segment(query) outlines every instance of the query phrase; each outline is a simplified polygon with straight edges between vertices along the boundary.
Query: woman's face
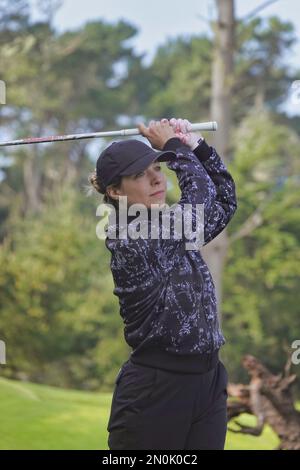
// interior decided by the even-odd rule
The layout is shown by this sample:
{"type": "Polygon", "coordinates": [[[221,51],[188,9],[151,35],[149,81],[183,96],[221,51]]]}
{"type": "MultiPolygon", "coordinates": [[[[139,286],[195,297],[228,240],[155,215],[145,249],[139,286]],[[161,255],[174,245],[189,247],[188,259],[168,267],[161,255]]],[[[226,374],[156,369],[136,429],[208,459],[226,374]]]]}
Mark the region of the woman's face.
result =
{"type": "Polygon", "coordinates": [[[167,181],[166,177],[162,171],[160,162],[154,162],[143,171],[135,175],[126,176],[122,176],[122,181],[119,189],[114,189],[110,194],[112,195],[127,196],[127,204],[129,206],[135,203],[139,203],[144,204],[147,208],[151,208],[151,204],[164,204],[166,197],[167,181]]]}

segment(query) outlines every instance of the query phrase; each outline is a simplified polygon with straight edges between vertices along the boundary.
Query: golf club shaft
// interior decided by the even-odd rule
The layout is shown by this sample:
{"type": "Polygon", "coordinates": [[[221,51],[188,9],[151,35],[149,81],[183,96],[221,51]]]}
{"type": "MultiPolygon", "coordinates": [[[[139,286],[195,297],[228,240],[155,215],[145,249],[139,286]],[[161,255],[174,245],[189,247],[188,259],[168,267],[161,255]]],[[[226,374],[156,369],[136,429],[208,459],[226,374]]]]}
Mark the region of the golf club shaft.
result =
{"type": "MultiPolygon", "coordinates": [[[[0,147],[8,146],[29,144],[40,143],[53,142],[75,140],[94,138],[108,137],[115,136],[124,136],[141,135],[141,134],[138,128],[134,128],[130,129],[125,129],[113,131],[108,131],[92,133],[78,134],[61,135],[44,137],[32,138],[28,138],[22,139],[3,142],[0,142],[0,147]]],[[[212,121],[210,122],[206,122],[192,123],[191,131],[213,131],[217,130],[217,122],[212,121]]]]}

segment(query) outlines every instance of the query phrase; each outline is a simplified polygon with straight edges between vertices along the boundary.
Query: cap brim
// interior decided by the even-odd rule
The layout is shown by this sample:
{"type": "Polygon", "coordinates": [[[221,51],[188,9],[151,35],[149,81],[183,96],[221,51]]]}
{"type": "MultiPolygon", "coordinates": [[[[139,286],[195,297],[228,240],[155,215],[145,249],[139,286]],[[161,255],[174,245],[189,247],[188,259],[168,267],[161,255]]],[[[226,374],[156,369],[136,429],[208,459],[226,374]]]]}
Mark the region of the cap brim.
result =
{"type": "Polygon", "coordinates": [[[155,161],[168,161],[176,159],[176,151],[164,151],[156,152],[152,151],[152,152],[145,155],[139,158],[133,163],[124,170],[118,174],[121,175],[132,175],[144,170],[149,166],[155,161]]]}

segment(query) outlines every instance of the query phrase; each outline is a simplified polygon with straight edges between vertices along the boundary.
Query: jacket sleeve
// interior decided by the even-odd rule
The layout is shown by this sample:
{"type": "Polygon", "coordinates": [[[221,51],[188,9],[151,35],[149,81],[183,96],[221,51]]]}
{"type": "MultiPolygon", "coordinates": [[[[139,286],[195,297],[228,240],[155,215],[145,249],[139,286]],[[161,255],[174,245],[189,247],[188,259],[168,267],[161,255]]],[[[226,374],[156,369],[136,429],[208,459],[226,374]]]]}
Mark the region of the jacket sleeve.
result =
{"type": "MultiPolygon", "coordinates": [[[[122,239],[106,239],[106,246],[112,252],[111,267],[116,285],[114,292],[118,297],[136,295],[137,286],[145,286],[146,289],[163,281],[169,273],[173,273],[174,267],[183,265],[187,249],[199,251],[199,245],[192,248],[187,248],[186,243],[194,239],[185,230],[185,219],[182,224],[184,229],[178,238],[174,234],[174,227],[177,216],[181,219],[185,204],[192,207],[191,216],[189,222],[192,222],[193,233],[201,231],[202,235],[201,245],[206,244],[220,233],[228,223],[236,209],[235,186],[232,178],[214,149],[202,144],[196,155],[190,148],[182,143],[179,138],[170,138],[163,148],[176,151],[176,158],[166,163],[168,168],[176,172],[181,192],[181,197],[175,208],[174,213],[170,212],[170,232],[164,233],[168,224],[159,223],[159,237],[149,237],[145,239],[143,237],[122,239]],[[196,205],[201,204],[204,214],[204,222],[198,223],[196,205]]],[[[147,298],[146,291],[141,294],[146,302],[147,298]]]]}
{"type": "MultiPolygon", "coordinates": [[[[237,207],[235,184],[232,177],[215,149],[207,144],[205,140],[193,151],[187,146],[183,144],[179,139],[174,137],[168,140],[163,149],[176,151],[177,156],[176,160],[167,163],[168,168],[175,171],[177,176],[181,192],[181,197],[178,203],[179,205],[188,204],[203,204],[204,214],[203,241],[203,245],[214,239],[227,225],[231,219],[237,207]]],[[[193,219],[195,216],[195,211],[193,207],[193,219]]]]}

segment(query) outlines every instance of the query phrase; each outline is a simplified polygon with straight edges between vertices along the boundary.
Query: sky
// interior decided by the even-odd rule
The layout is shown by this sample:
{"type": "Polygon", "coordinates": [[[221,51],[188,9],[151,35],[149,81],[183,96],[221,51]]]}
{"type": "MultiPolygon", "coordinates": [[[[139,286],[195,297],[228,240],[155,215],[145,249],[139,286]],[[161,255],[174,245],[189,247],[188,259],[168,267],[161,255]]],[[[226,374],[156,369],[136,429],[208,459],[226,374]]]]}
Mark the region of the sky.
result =
{"type": "MultiPolygon", "coordinates": [[[[86,22],[97,19],[102,19],[109,22],[116,22],[120,19],[125,19],[136,26],[139,32],[132,41],[132,45],[138,53],[145,53],[144,64],[149,64],[154,56],[156,48],[169,38],[181,35],[187,36],[204,33],[211,34],[208,22],[204,19],[212,19],[216,16],[215,0],[152,0],[148,2],[141,2],[141,0],[61,0],[62,4],[56,13],[53,22],[55,27],[59,32],[77,28],[86,22]]],[[[278,0],[267,6],[257,14],[265,18],[272,15],[277,15],[283,20],[291,21],[295,27],[298,41],[286,58],[287,64],[300,70],[300,0],[278,0]]],[[[236,17],[242,18],[267,1],[264,0],[235,0],[236,17]]],[[[291,115],[300,114],[300,105],[289,97],[284,108],[291,115]]],[[[38,0],[30,0],[33,18],[38,18],[37,8],[38,0]]],[[[289,94],[291,90],[287,90],[287,97],[289,94]]]]}

